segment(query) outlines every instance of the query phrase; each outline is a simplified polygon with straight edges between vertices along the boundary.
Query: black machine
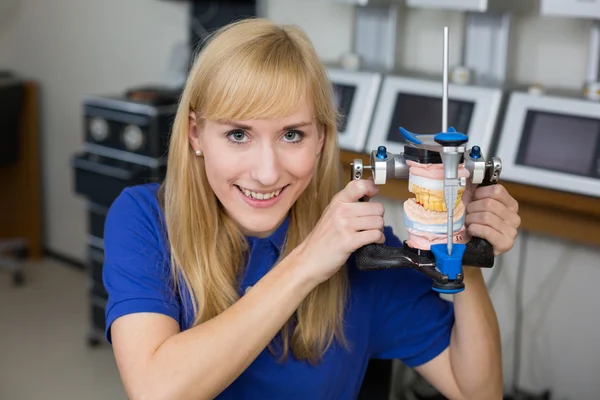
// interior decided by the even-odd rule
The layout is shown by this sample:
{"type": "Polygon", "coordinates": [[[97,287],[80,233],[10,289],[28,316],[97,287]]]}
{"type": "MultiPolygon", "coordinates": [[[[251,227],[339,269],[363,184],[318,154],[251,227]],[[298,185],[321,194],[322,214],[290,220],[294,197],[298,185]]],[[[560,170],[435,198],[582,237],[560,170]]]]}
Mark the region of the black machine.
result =
{"type": "Polygon", "coordinates": [[[129,90],[119,96],[90,96],[84,102],[85,139],[84,150],[72,158],[75,192],[88,200],[88,241],[87,262],[91,280],[90,284],[91,328],[88,343],[93,346],[100,345],[105,329],[105,308],[108,296],[103,284],[102,275],[104,256],[103,243],[104,223],[110,205],[126,187],[149,182],[162,180],[166,173],[169,135],[176,111],[180,93],[179,90],[156,87],[143,87],[129,90]]]}
{"type": "MultiPolygon", "coordinates": [[[[88,200],[88,242],[87,261],[90,277],[90,314],[92,328],[87,342],[94,347],[102,343],[105,327],[105,308],[108,296],[103,284],[102,273],[104,258],[103,236],[105,219],[109,208],[113,202],[126,187],[145,183],[162,181],[166,174],[169,137],[182,89],[148,86],[126,90],[123,94],[104,96],[89,96],[83,102],[85,130],[83,151],[73,156],[71,164],[74,170],[74,191],[88,200]]],[[[218,1],[199,0],[191,2],[190,15],[191,43],[192,53],[200,50],[204,37],[211,32],[235,20],[258,15],[256,0],[236,0],[218,1]]]]}
{"type": "Polygon", "coordinates": [[[85,150],[74,158],[73,163],[75,170],[75,191],[101,206],[109,207],[121,191],[126,187],[159,179],[165,175],[169,133],[176,111],[179,95],[178,91],[160,88],[142,88],[131,90],[120,96],[90,96],[84,102],[85,138],[85,150]]]}

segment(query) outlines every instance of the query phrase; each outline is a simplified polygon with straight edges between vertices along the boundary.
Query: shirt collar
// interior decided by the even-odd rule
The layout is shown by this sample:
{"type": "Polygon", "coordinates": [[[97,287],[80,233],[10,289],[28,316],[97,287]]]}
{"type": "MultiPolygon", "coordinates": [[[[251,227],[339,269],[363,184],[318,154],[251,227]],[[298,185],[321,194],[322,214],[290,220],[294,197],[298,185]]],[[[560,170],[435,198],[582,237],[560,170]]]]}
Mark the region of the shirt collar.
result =
{"type": "Polygon", "coordinates": [[[289,213],[280,225],[269,237],[265,238],[259,238],[251,236],[247,237],[248,240],[251,246],[258,242],[264,242],[269,241],[280,253],[286,238],[290,217],[289,213]]]}

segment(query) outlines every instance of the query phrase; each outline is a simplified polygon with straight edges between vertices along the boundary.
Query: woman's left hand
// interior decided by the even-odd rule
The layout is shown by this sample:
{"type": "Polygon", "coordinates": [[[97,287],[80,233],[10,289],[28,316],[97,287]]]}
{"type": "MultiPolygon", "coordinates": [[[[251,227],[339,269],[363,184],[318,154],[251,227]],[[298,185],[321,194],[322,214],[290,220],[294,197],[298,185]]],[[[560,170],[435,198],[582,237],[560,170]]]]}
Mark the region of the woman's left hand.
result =
{"type": "Polygon", "coordinates": [[[518,214],[519,207],[517,202],[500,183],[490,186],[478,187],[473,191],[466,190],[471,193],[465,193],[469,198],[466,202],[466,210],[465,225],[468,235],[485,239],[493,246],[495,257],[508,251],[513,247],[517,231],[521,223],[521,219],[518,214]]]}

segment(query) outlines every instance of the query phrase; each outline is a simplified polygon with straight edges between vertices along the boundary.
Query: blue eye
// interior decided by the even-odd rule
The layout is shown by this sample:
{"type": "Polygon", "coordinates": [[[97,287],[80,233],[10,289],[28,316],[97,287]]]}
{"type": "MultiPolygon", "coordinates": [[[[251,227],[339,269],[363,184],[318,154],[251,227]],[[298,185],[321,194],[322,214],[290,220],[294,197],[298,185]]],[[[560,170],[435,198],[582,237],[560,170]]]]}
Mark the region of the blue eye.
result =
{"type": "Polygon", "coordinates": [[[299,131],[291,130],[293,131],[288,131],[284,134],[284,138],[285,140],[293,143],[297,143],[301,142],[304,137],[304,133],[300,131],[299,131]]]}
{"type": "Polygon", "coordinates": [[[227,133],[227,137],[229,141],[237,144],[246,143],[244,142],[248,141],[243,139],[247,139],[246,133],[240,130],[235,130],[227,133]]]}

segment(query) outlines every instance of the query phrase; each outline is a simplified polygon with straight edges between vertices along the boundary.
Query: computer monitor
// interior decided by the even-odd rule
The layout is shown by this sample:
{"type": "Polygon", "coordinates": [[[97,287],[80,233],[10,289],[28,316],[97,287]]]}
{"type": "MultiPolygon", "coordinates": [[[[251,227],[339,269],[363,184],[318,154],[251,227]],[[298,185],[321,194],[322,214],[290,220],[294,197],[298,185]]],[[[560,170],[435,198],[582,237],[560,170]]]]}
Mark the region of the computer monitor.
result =
{"type": "Polygon", "coordinates": [[[364,151],[370,125],[377,100],[382,78],[381,74],[375,72],[359,71],[353,71],[331,68],[328,71],[333,88],[335,102],[341,117],[338,126],[338,140],[341,149],[351,151],[360,152],[364,151]]]}
{"type": "MultiPolygon", "coordinates": [[[[369,152],[385,145],[391,153],[402,153],[406,143],[398,128],[402,127],[416,134],[434,134],[442,131],[442,82],[407,77],[387,76],[384,81],[380,97],[368,141],[369,152]]],[[[448,127],[452,126],[459,132],[466,134],[469,138],[468,146],[479,145],[485,157],[489,155],[502,98],[502,90],[498,88],[489,88],[463,85],[449,84],[448,91],[448,127]]]]}
{"type": "Polygon", "coordinates": [[[516,92],[511,95],[505,118],[504,126],[499,141],[497,154],[503,161],[502,179],[531,185],[592,196],[600,197],[600,104],[584,99],[560,97],[516,92]]]}

